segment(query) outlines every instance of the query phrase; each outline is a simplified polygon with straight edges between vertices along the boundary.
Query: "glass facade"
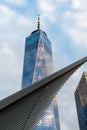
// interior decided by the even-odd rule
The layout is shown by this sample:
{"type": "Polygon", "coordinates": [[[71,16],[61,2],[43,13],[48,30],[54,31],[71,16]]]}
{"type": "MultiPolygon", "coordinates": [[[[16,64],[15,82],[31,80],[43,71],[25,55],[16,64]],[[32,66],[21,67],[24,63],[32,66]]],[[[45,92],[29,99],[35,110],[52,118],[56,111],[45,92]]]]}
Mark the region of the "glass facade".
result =
{"type": "MultiPolygon", "coordinates": [[[[46,33],[40,30],[39,30],[32,32],[30,36],[26,38],[25,49],[24,60],[23,75],[22,84],[22,88],[25,88],[35,82],[47,76],[53,72],[53,68],[52,53],[51,43],[47,37],[46,33]]],[[[50,104],[45,113],[43,118],[40,121],[35,129],[38,130],[59,130],[59,121],[58,112],[57,101],[56,102],[52,101],[54,102],[50,104]],[[57,106],[55,107],[53,109],[53,106],[57,106]],[[54,118],[55,117],[57,118],[54,118]]],[[[54,99],[57,100],[56,98],[54,99]]]]}
{"type": "Polygon", "coordinates": [[[78,118],[80,130],[87,130],[87,73],[85,72],[84,72],[81,79],[79,84],[77,88],[75,93],[75,97],[77,109],[78,118]]]}

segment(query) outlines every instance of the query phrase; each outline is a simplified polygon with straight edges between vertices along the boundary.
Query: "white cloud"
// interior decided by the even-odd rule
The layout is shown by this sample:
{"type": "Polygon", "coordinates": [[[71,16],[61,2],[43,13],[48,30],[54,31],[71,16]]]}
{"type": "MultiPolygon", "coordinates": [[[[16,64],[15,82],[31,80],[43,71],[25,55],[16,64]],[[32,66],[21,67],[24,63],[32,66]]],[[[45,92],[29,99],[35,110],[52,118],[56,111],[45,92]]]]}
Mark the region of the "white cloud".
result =
{"type": "Polygon", "coordinates": [[[3,0],[3,1],[8,3],[11,4],[18,5],[18,6],[22,5],[26,3],[26,0],[3,0]]]}
{"type": "Polygon", "coordinates": [[[86,11],[87,10],[86,5],[87,5],[87,1],[85,0],[72,0],[72,7],[76,9],[79,9],[80,11],[84,11],[82,10],[86,11]]]}
{"type": "Polygon", "coordinates": [[[72,7],[75,9],[79,9],[81,5],[80,6],[80,1],[78,0],[73,0],[72,3],[72,7]]]}
{"type": "Polygon", "coordinates": [[[0,87],[0,98],[3,98],[9,95],[10,94],[14,93],[14,92],[19,90],[21,87],[22,70],[23,60],[24,46],[25,38],[28,34],[28,31],[32,31],[31,30],[33,26],[33,25],[32,21],[28,18],[22,15],[20,15],[15,12],[14,12],[9,8],[5,6],[1,5],[0,6],[0,18],[1,16],[0,23],[0,56],[0,86],[4,86],[2,87],[0,87]],[[4,89],[4,94],[3,92],[4,89]]]}
{"type": "Polygon", "coordinates": [[[55,1],[51,0],[45,0],[47,1],[42,0],[38,0],[38,5],[40,12],[41,15],[49,20],[52,20],[49,22],[54,22],[55,20],[54,19],[55,5],[55,1]]]}
{"type": "Polygon", "coordinates": [[[43,1],[45,0],[41,0],[37,3],[39,3],[40,8],[43,12],[50,13],[54,11],[55,6],[53,5],[53,1],[51,0],[43,1]]]}
{"type": "Polygon", "coordinates": [[[83,45],[84,50],[87,49],[87,35],[86,37],[87,33],[87,10],[86,5],[87,1],[85,0],[72,0],[72,5],[71,3],[72,10],[68,13],[69,12],[64,12],[64,18],[65,22],[63,28],[65,25],[64,32],[68,34],[68,35],[72,41],[72,43],[73,45],[78,47],[79,45],[80,49],[83,45]],[[72,21],[70,21],[71,18],[72,21]],[[72,25],[71,23],[72,22],[72,25]]]}

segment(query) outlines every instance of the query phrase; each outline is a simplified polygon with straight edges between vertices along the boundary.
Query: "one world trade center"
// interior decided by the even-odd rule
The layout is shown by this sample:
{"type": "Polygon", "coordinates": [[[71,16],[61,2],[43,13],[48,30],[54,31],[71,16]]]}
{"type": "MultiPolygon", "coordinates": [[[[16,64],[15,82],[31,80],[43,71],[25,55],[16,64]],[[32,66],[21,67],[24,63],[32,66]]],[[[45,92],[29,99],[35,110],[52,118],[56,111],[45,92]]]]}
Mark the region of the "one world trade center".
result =
{"type": "MultiPolygon", "coordinates": [[[[49,39],[48,38],[46,33],[40,29],[40,18],[38,15],[38,21],[37,30],[33,31],[26,39],[25,44],[25,50],[24,59],[23,72],[22,85],[22,89],[25,88],[30,85],[44,78],[49,75],[53,72],[53,65],[52,52],[51,43],[49,39]]],[[[54,97],[53,101],[52,101],[43,115],[36,128],[33,129],[37,130],[60,130],[59,120],[58,107],[57,101],[57,97],[54,97]]]]}

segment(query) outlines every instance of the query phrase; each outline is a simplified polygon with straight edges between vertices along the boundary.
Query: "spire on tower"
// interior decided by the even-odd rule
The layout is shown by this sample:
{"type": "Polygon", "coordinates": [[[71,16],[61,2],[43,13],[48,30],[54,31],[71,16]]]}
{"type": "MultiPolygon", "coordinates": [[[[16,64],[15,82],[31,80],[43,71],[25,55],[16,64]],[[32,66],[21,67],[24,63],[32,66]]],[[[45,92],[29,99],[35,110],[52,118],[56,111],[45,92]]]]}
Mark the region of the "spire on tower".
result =
{"type": "Polygon", "coordinates": [[[38,21],[37,28],[39,31],[40,27],[40,15],[38,15],[38,21]]]}

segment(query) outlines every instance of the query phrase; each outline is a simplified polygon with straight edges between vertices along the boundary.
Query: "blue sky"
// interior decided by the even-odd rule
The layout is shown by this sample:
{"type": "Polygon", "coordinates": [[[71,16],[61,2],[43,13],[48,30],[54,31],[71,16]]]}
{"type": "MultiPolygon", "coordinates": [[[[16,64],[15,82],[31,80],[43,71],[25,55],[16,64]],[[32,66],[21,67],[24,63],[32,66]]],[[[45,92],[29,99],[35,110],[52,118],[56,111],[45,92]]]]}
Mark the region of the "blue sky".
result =
{"type": "MultiPolygon", "coordinates": [[[[1,99],[21,89],[21,85],[23,62],[24,51],[25,37],[29,35],[32,31],[36,29],[37,25],[37,17],[39,13],[41,17],[41,29],[45,31],[47,34],[52,43],[53,55],[54,65],[55,71],[87,55],[87,9],[86,4],[87,6],[87,0],[31,0],[33,1],[25,0],[0,0],[0,97],[1,99]]],[[[58,99],[61,128],[61,129],[68,130],[79,130],[76,112],[74,97],[74,92],[77,86],[83,71],[87,71],[86,70],[87,65],[85,64],[71,77],[63,87],[58,94],[58,99]]]]}

